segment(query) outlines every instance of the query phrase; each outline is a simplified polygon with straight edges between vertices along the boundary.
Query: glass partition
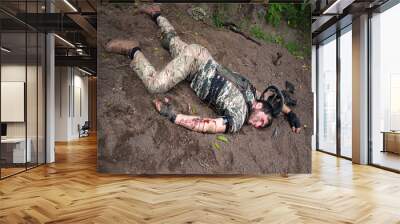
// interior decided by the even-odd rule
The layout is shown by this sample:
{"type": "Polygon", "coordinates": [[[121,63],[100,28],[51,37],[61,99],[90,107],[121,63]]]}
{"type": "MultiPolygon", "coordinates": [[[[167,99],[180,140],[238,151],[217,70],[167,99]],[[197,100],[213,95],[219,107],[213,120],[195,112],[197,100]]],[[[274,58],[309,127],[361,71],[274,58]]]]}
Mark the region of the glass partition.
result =
{"type": "Polygon", "coordinates": [[[336,70],[336,37],[335,35],[330,38],[319,45],[317,54],[318,54],[318,92],[318,103],[317,107],[318,119],[317,123],[318,127],[317,140],[318,144],[316,149],[336,154],[336,83],[336,79],[337,75],[336,70]]]}
{"type": "Polygon", "coordinates": [[[2,125],[1,154],[2,167],[1,174],[3,178],[25,170],[26,168],[26,162],[31,162],[31,152],[29,147],[30,143],[27,139],[26,110],[26,93],[27,87],[26,83],[27,71],[26,60],[27,62],[26,40],[26,32],[21,32],[17,33],[1,33],[1,40],[2,52],[1,63],[1,127],[2,125]]]}
{"type": "Polygon", "coordinates": [[[352,30],[350,25],[341,31],[340,42],[340,154],[345,157],[352,158],[352,30]]]}
{"type": "Polygon", "coordinates": [[[400,32],[396,28],[400,19],[400,3],[387,10],[379,14],[374,15],[371,19],[371,75],[370,86],[371,84],[370,113],[371,119],[370,134],[372,145],[371,160],[372,164],[400,171],[400,101],[398,96],[400,95],[400,66],[398,54],[400,51],[399,38],[400,40],[400,32]]]}
{"type": "MultiPolygon", "coordinates": [[[[0,45],[1,49],[0,66],[0,89],[1,95],[0,99],[1,123],[0,166],[0,177],[1,179],[37,166],[38,165],[45,163],[45,75],[45,64],[46,56],[45,47],[46,43],[45,34],[26,24],[18,20],[7,14],[0,12],[0,32],[0,45]],[[9,26],[1,21],[13,21],[17,26],[9,26]]],[[[13,8],[19,13],[27,12],[32,13],[43,13],[44,1],[8,1],[0,4],[8,9],[13,8]]]]}

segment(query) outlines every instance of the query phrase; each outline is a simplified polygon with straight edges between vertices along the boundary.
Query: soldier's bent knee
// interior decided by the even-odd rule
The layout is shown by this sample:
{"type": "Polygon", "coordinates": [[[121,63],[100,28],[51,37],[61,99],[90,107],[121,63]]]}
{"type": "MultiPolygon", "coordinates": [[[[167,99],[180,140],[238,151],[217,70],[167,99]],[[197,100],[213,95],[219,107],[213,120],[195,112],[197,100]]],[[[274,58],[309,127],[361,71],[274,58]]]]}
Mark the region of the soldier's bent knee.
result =
{"type": "Polygon", "coordinates": [[[171,42],[171,39],[177,36],[176,32],[174,31],[169,31],[171,32],[164,33],[162,36],[162,38],[161,43],[163,47],[167,50],[169,50],[171,42]]]}
{"type": "Polygon", "coordinates": [[[206,48],[200,45],[196,44],[191,44],[187,46],[184,51],[184,54],[192,56],[196,58],[203,58],[203,59],[211,57],[211,55],[206,48]]]}

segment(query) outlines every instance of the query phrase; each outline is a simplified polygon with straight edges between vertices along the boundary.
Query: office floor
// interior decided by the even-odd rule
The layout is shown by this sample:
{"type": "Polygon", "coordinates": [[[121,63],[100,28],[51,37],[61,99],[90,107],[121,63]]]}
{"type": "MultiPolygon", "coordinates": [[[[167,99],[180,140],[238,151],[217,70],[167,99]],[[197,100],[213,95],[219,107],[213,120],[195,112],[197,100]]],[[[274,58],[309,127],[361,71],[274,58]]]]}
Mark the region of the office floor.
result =
{"type": "Polygon", "coordinates": [[[12,175],[16,173],[21,172],[25,170],[25,167],[21,168],[1,168],[1,173],[2,177],[6,177],[12,175]]]}
{"type": "Polygon", "coordinates": [[[1,168],[1,178],[5,178],[9,176],[14,175],[21,172],[25,171],[27,169],[31,169],[37,166],[37,164],[35,163],[27,163],[27,167],[25,167],[25,164],[18,164],[18,166],[16,167],[9,167],[1,168]]]}
{"type": "Polygon", "coordinates": [[[368,166],[352,165],[350,161],[338,158],[318,152],[313,152],[313,175],[299,175],[259,177],[175,177],[171,176],[157,177],[135,177],[123,175],[114,175],[100,174],[96,172],[96,137],[89,137],[76,142],[57,144],[57,163],[40,167],[7,179],[0,181],[0,223],[39,223],[43,222],[60,223],[339,223],[400,223],[400,175],[368,166]]]}
{"type": "Polygon", "coordinates": [[[389,152],[382,152],[378,150],[375,150],[373,154],[373,163],[381,166],[388,167],[392,169],[400,170],[400,155],[398,154],[393,153],[389,152]]]}

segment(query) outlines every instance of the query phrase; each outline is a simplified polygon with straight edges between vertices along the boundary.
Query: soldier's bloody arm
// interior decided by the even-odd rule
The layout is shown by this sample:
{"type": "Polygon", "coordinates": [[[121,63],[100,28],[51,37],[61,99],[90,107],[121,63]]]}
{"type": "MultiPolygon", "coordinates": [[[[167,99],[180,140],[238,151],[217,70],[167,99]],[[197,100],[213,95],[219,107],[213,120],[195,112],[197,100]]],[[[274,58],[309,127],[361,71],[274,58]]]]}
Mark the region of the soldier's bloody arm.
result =
{"type": "Polygon", "coordinates": [[[200,117],[181,114],[178,114],[175,120],[175,124],[182,126],[190,130],[203,133],[224,133],[227,127],[224,123],[224,122],[223,118],[202,118],[200,117]]]}

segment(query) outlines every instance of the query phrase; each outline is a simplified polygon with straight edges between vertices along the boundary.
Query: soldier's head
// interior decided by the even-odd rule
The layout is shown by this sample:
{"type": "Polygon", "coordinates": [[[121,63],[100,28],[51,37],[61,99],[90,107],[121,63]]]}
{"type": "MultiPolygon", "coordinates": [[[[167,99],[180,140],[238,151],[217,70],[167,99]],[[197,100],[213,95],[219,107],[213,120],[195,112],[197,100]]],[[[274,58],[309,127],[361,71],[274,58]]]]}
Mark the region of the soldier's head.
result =
{"type": "Polygon", "coordinates": [[[268,104],[264,101],[255,101],[253,104],[251,113],[250,114],[248,121],[249,124],[256,128],[262,128],[269,127],[272,123],[272,119],[271,108],[269,104],[268,104]]]}

